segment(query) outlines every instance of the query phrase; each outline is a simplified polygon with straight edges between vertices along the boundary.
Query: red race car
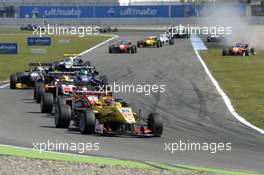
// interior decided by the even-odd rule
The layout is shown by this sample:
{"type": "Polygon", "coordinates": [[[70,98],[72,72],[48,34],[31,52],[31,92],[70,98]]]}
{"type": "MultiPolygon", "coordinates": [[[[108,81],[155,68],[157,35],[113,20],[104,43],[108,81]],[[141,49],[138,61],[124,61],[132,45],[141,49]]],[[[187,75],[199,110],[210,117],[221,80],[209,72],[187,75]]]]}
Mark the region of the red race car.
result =
{"type": "Polygon", "coordinates": [[[135,44],[134,46],[130,40],[122,40],[120,41],[115,44],[110,45],[109,48],[109,53],[130,53],[134,54],[132,53],[137,53],[137,48],[135,44]]]}

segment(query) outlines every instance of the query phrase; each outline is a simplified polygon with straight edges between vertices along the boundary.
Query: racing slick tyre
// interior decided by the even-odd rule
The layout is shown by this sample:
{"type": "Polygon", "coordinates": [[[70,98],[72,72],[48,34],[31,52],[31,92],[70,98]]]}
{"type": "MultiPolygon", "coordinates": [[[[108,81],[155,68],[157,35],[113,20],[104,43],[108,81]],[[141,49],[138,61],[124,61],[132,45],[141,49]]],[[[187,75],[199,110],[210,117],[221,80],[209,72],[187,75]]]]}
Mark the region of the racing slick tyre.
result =
{"type": "Polygon", "coordinates": [[[158,41],[156,47],[157,45],[157,49],[158,48],[162,47],[162,42],[160,41],[158,41]]]}
{"type": "Polygon", "coordinates": [[[250,51],[251,56],[252,55],[256,55],[256,49],[255,48],[251,48],[250,51]]]}
{"type": "Polygon", "coordinates": [[[95,115],[92,109],[88,109],[83,112],[79,121],[79,128],[81,133],[84,134],[90,134],[94,133],[95,127],[95,115]]]}
{"type": "Polygon", "coordinates": [[[41,99],[41,95],[45,93],[45,87],[43,83],[44,82],[37,82],[36,85],[36,99],[37,103],[40,103],[41,99]]]}
{"type": "Polygon", "coordinates": [[[249,56],[249,50],[245,50],[243,54],[243,56],[249,56]]]}
{"type": "Polygon", "coordinates": [[[222,54],[224,56],[228,56],[229,54],[229,53],[228,49],[224,48],[222,54]]]}
{"type": "Polygon", "coordinates": [[[41,108],[41,112],[44,113],[52,113],[53,109],[53,100],[54,98],[52,93],[44,93],[41,97],[41,102],[40,104],[41,108]]]}
{"type": "Polygon", "coordinates": [[[132,54],[137,53],[137,49],[136,46],[134,46],[131,48],[131,52],[132,54]]]}
{"type": "Polygon", "coordinates": [[[56,128],[68,128],[70,124],[71,118],[71,108],[70,106],[65,104],[62,104],[55,107],[58,108],[54,111],[56,111],[55,116],[55,124],[56,128]]]}
{"type": "Polygon", "coordinates": [[[24,74],[23,72],[17,72],[16,74],[17,78],[17,82],[20,83],[21,83],[21,79],[24,74]]]}
{"type": "Polygon", "coordinates": [[[143,47],[143,43],[141,42],[137,42],[137,47],[139,48],[143,47]]]}
{"type": "Polygon", "coordinates": [[[108,80],[107,76],[103,75],[102,76],[101,75],[99,79],[101,80],[101,84],[105,86],[108,85],[108,80]]]}
{"type": "Polygon", "coordinates": [[[174,45],[174,39],[170,38],[172,39],[169,39],[169,45],[174,45]]]}
{"type": "Polygon", "coordinates": [[[148,128],[152,131],[154,136],[157,137],[161,137],[161,136],[163,132],[163,124],[161,116],[160,117],[158,113],[150,113],[148,117],[148,121],[147,119],[148,124],[148,128]]]}
{"type": "Polygon", "coordinates": [[[17,81],[18,77],[17,79],[17,75],[13,74],[10,76],[10,89],[16,89],[16,85],[17,81]]]}
{"type": "Polygon", "coordinates": [[[113,53],[113,50],[111,46],[109,46],[109,53],[113,53]]]}
{"type": "Polygon", "coordinates": [[[34,92],[33,97],[35,101],[36,99],[36,82],[34,88],[33,94],[34,92]]]}
{"type": "Polygon", "coordinates": [[[66,101],[67,100],[63,97],[61,97],[59,96],[56,101],[56,102],[58,106],[63,104],[67,104],[66,101]]]}

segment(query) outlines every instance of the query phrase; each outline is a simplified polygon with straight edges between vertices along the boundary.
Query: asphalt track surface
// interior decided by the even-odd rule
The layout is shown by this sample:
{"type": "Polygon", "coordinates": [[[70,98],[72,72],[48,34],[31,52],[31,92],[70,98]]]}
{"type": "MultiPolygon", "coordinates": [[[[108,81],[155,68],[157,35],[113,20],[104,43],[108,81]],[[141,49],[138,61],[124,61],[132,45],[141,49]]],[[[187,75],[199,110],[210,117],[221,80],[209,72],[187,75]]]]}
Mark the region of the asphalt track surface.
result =
{"type": "MultiPolygon", "coordinates": [[[[100,150],[88,152],[85,154],[144,161],[211,167],[250,170],[264,172],[264,136],[238,122],[229,112],[222,99],[209,79],[192,48],[190,40],[175,40],[175,46],[166,46],[162,48],[150,48],[138,49],[138,54],[108,54],[108,49],[109,43],[102,46],[84,55],[84,59],[91,60],[99,72],[108,76],[111,82],[133,84],[166,84],[166,93],[154,93],[148,96],[138,93],[116,93],[115,96],[125,99],[131,104],[135,110],[142,109],[143,113],[154,112],[158,112],[164,117],[164,132],[162,138],[105,137],[94,135],[90,136],[86,135],[82,135],[77,131],[73,129],[60,129],[54,128],[54,119],[52,115],[40,113],[40,106],[33,101],[32,90],[10,90],[6,88],[0,90],[0,143],[31,148],[34,141],[47,142],[47,140],[60,142],[89,143],[100,142],[100,150]],[[214,154],[204,151],[179,151],[172,153],[164,150],[164,143],[177,142],[184,141],[204,143],[219,142],[232,142],[232,150],[227,152],[219,152],[214,154]]],[[[146,35],[152,35],[156,33],[154,32],[127,31],[118,33],[121,39],[130,39],[133,41],[141,40],[146,35]]]]}

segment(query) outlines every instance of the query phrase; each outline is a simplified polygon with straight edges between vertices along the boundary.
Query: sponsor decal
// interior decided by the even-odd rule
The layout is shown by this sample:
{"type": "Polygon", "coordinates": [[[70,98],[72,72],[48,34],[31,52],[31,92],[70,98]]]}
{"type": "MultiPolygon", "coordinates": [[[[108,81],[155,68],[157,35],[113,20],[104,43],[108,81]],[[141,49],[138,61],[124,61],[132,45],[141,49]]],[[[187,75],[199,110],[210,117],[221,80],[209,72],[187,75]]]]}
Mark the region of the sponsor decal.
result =
{"type": "Polygon", "coordinates": [[[0,54],[17,54],[18,52],[18,47],[17,43],[0,43],[0,54]]]}
{"type": "Polygon", "coordinates": [[[51,44],[51,38],[49,37],[29,37],[27,38],[28,46],[50,46],[51,44]]]}

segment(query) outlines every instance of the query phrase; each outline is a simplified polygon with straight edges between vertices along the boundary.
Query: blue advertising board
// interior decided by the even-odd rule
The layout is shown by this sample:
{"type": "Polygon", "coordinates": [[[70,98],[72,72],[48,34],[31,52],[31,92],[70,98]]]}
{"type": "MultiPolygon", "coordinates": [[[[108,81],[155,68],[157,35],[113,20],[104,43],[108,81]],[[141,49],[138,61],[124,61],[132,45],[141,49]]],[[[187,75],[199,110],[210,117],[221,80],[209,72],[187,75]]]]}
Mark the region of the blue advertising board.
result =
{"type": "Polygon", "coordinates": [[[17,43],[0,43],[0,54],[17,54],[18,52],[18,47],[17,43]]]}
{"type": "Polygon", "coordinates": [[[99,18],[115,18],[126,17],[124,18],[131,17],[169,17],[169,6],[99,6],[95,7],[95,16],[99,18]]]}
{"type": "Polygon", "coordinates": [[[51,38],[49,37],[28,37],[27,40],[28,46],[50,46],[51,44],[51,38]]]}
{"type": "Polygon", "coordinates": [[[205,6],[203,5],[172,5],[171,8],[171,17],[196,17],[201,16],[201,12],[203,7],[205,6]]]}
{"type": "Polygon", "coordinates": [[[30,18],[34,17],[39,18],[84,18],[93,17],[93,7],[89,6],[84,6],[78,7],[80,6],[20,6],[19,9],[19,17],[22,18],[30,18]]]}
{"type": "MultiPolygon", "coordinates": [[[[225,8],[225,7],[208,5],[204,4],[192,4],[188,5],[172,5],[171,8],[171,17],[194,17],[209,16],[212,14],[210,13],[215,13],[223,11],[224,10],[219,9],[219,7],[221,8],[225,8]],[[205,10],[202,9],[207,9],[205,10]]],[[[240,4],[236,5],[231,5],[228,7],[240,15],[245,15],[246,13],[246,6],[243,4],[240,4]]]]}

